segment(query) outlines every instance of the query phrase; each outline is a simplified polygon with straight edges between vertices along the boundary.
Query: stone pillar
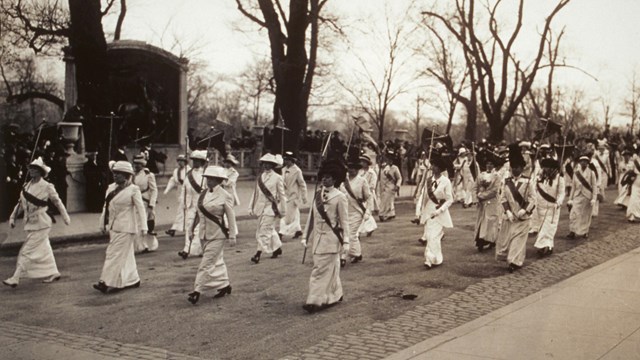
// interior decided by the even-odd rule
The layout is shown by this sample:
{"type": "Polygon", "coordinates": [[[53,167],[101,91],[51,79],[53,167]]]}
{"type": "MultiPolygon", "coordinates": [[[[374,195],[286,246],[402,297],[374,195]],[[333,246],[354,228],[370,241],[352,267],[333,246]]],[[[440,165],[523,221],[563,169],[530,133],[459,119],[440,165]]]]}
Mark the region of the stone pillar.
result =
{"type": "Polygon", "coordinates": [[[68,184],[67,193],[67,203],[66,205],[68,212],[82,212],[87,210],[86,203],[86,187],[84,173],[84,165],[87,160],[83,153],[79,154],[74,150],[74,146],[82,139],[82,123],[71,123],[59,122],[57,127],[62,128],[62,136],[65,142],[65,150],[68,155],[66,162],[68,174],[66,179],[68,184]]]}
{"type": "Polygon", "coordinates": [[[63,60],[65,63],[65,81],[64,85],[65,103],[64,112],[76,105],[77,97],[76,72],[74,58],[71,52],[71,48],[67,46],[63,48],[64,55],[63,60]]]}

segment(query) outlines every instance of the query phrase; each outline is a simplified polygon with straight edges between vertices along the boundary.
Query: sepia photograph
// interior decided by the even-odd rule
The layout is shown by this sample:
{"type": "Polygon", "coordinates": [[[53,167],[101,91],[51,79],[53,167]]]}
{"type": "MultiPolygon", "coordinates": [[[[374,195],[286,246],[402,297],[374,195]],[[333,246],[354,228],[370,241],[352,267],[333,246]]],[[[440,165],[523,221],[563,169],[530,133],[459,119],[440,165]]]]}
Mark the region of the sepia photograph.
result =
{"type": "Polygon", "coordinates": [[[640,360],[640,213],[640,0],[0,0],[0,360],[214,359],[347,360],[508,360],[515,359],[640,360]]]}

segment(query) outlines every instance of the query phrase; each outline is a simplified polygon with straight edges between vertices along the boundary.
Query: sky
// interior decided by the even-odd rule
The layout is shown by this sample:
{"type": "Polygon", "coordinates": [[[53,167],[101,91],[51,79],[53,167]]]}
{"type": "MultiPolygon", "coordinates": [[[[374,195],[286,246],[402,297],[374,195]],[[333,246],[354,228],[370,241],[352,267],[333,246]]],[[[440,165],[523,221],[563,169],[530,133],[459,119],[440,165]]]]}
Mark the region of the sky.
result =
{"type": "MultiPolygon", "coordinates": [[[[166,49],[178,55],[184,51],[207,63],[211,71],[232,76],[240,72],[257,58],[266,57],[269,51],[265,31],[259,32],[257,27],[239,13],[234,0],[134,0],[128,2],[128,10],[123,29],[123,39],[143,40],[166,49]]],[[[622,102],[634,69],[638,69],[638,76],[640,80],[640,28],[636,19],[640,13],[640,0],[572,0],[554,20],[553,27],[558,30],[563,26],[567,26],[562,46],[566,63],[584,70],[589,76],[578,70],[565,69],[558,72],[556,82],[583,90],[592,104],[598,103],[601,96],[607,97],[614,107],[614,125],[628,122],[623,113],[622,102]]],[[[363,48],[368,40],[365,33],[357,30],[362,23],[384,25],[384,8],[393,13],[404,6],[405,0],[329,0],[329,9],[345,23],[351,43],[362,45],[351,49],[356,52],[363,48]]],[[[524,56],[530,54],[537,45],[537,33],[541,28],[544,17],[555,4],[557,0],[526,0],[525,5],[525,23],[522,36],[517,43],[517,51],[524,56]]],[[[512,23],[516,0],[503,0],[502,18],[506,27],[512,23]]],[[[341,72],[348,73],[355,64],[351,54],[334,55],[341,72]]],[[[450,3],[446,0],[415,0],[420,8],[450,3]]],[[[400,112],[410,104],[411,95],[398,101],[392,108],[400,112]]],[[[115,23],[115,15],[103,20],[104,31],[111,32],[115,23]]],[[[370,55],[365,52],[361,56],[366,57],[370,55]]],[[[247,4],[252,0],[242,0],[247,4]]]]}

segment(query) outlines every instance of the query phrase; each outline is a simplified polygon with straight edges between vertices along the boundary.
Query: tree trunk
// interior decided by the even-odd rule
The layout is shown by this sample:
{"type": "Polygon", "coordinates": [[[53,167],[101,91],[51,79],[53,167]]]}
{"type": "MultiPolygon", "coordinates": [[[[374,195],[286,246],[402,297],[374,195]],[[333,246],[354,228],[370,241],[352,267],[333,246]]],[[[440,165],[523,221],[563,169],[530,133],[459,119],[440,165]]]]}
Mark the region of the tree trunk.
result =
{"type": "Polygon", "coordinates": [[[489,119],[489,124],[490,130],[489,137],[489,141],[492,142],[496,143],[502,141],[504,138],[504,134],[505,124],[499,119],[489,119]]]}
{"type": "Polygon", "coordinates": [[[104,163],[108,157],[104,150],[108,145],[109,140],[103,135],[109,131],[108,121],[96,120],[92,115],[107,115],[111,111],[108,87],[108,73],[107,48],[101,21],[102,17],[100,0],[69,0],[69,7],[71,23],[69,42],[76,66],[77,100],[77,105],[81,105],[85,109],[83,124],[87,151],[99,151],[103,156],[98,158],[104,163]]]}
{"type": "Polygon", "coordinates": [[[477,120],[478,110],[474,102],[471,106],[467,107],[467,121],[465,129],[465,140],[470,141],[476,141],[477,131],[477,120]]]}

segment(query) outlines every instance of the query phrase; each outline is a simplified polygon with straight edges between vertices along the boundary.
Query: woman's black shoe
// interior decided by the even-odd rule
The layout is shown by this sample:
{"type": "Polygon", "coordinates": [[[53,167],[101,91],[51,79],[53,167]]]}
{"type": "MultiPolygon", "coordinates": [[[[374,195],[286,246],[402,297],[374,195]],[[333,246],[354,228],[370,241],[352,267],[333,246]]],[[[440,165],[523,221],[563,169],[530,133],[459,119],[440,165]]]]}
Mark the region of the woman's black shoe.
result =
{"type": "Polygon", "coordinates": [[[131,285],[126,286],[122,289],[124,289],[139,288],[141,283],[140,282],[140,281],[137,282],[131,285]]]}
{"type": "Polygon", "coordinates": [[[346,266],[346,259],[340,259],[340,267],[343,268],[346,266]]]}
{"type": "Polygon", "coordinates": [[[194,305],[199,301],[200,293],[196,291],[192,292],[193,293],[188,294],[188,301],[194,305]]]}
{"type": "Polygon", "coordinates": [[[256,264],[258,264],[260,260],[261,255],[261,251],[258,251],[250,260],[256,264]]]}
{"type": "Polygon", "coordinates": [[[574,232],[570,232],[566,237],[568,239],[575,239],[576,235],[574,232]]]}
{"type": "Polygon", "coordinates": [[[232,288],[229,284],[227,287],[220,289],[219,289],[217,294],[212,297],[216,298],[220,298],[223,297],[227,294],[231,294],[232,288]]]}
{"type": "Polygon", "coordinates": [[[175,230],[169,229],[171,230],[166,230],[165,233],[170,236],[172,237],[175,236],[175,230]]]}
{"type": "Polygon", "coordinates": [[[188,253],[184,252],[185,251],[181,251],[179,252],[178,253],[178,254],[181,258],[186,260],[188,257],[188,253]]]}
{"type": "Polygon", "coordinates": [[[283,253],[281,248],[279,248],[275,250],[272,254],[271,258],[276,258],[283,253]]]}
{"type": "Polygon", "coordinates": [[[321,310],[321,307],[317,305],[313,304],[305,304],[301,307],[309,313],[313,313],[318,311],[321,310]]]}
{"type": "Polygon", "coordinates": [[[101,292],[106,294],[108,289],[108,286],[103,281],[99,281],[97,284],[93,284],[93,288],[101,292]]]}
{"type": "Polygon", "coordinates": [[[512,273],[517,270],[521,268],[521,266],[516,265],[512,263],[510,263],[508,267],[508,271],[511,273],[512,273]]]}
{"type": "Polygon", "coordinates": [[[357,256],[352,259],[351,263],[357,263],[363,260],[363,256],[361,255],[359,256],[357,256]]]}

